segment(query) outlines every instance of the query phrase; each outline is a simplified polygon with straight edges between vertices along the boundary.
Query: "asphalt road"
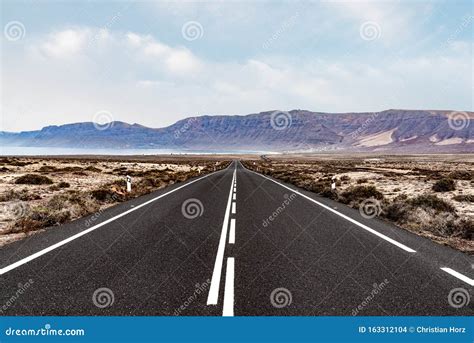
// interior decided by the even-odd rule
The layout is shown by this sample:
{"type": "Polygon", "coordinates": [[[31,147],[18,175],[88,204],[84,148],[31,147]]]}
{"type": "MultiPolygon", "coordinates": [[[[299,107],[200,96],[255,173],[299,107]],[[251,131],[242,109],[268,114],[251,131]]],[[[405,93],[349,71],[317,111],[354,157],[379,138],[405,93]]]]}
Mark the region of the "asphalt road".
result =
{"type": "Polygon", "coordinates": [[[0,248],[0,315],[209,315],[216,316],[277,315],[474,315],[473,295],[474,259],[467,255],[434,243],[379,220],[362,217],[358,211],[248,170],[238,162],[233,162],[227,169],[171,186],[60,227],[52,228],[23,240],[0,248]]]}

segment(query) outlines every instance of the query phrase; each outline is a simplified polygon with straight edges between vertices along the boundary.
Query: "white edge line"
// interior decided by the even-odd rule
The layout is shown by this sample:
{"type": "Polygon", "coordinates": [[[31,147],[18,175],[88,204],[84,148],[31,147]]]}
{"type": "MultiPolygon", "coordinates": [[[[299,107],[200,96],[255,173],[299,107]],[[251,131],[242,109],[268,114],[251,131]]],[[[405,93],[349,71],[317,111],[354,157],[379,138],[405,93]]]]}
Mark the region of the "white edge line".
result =
{"type": "Polygon", "coordinates": [[[410,253],[416,253],[416,251],[401,243],[359,222],[321,203],[299,192],[298,191],[280,183],[264,175],[255,172],[251,170],[246,168],[248,170],[277,184],[293,192],[298,194],[303,197],[324,208],[332,212],[358,226],[365,230],[370,232],[375,235],[410,253]]]}
{"type": "Polygon", "coordinates": [[[230,229],[229,240],[229,244],[235,244],[235,233],[236,219],[232,218],[230,222],[230,229]]]}
{"type": "Polygon", "coordinates": [[[228,257],[227,260],[226,276],[225,287],[224,297],[223,310],[223,316],[234,316],[234,273],[235,265],[233,257],[228,257]]]}
{"type": "Polygon", "coordinates": [[[208,174],[174,189],[157,197],[147,201],[115,216],[88,229],[80,232],[66,239],[52,245],[29,256],[0,269],[0,275],[2,275],[47,253],[68,243],[99,228],[124,216],[159,199],[183,188],[190,185],[195,182],[202,180],[207,177],[223,170],[220,170],[215,172],[208,174]]]}
{"type": "Polygon", "coordinates": [[[461,280],[465,282],[471,286],[474,286],[474,280],[452,269],[447,267],[442,267],[444,268],[439,268],[442,270],[461,280]]]}
{"type": "Polygon", "coordinates": [[[233,178],[229,192],[228,200],[225,213],[221,231],[221,235],[216,256],[209,292],[207,301],[207,305],[217,305],[218,301],[220,281],[221,279],[222,267],[224,256],[225,247],[227,240],[227,233],[229,221],[232,193],[232,185],[235,178],[235,169],[234,171],[233,178]]]}

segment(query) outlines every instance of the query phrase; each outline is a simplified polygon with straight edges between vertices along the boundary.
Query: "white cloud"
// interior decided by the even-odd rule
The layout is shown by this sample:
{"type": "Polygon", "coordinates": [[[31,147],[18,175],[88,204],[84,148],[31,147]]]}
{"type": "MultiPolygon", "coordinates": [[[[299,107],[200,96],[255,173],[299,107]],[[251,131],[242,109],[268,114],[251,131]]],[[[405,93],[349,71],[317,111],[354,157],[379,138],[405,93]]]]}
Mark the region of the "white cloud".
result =
{"type": "MultiPolygon", "coordinates": [[[[41,46],[41,51],[45,53],[47,56],[52,57],[61,58],[73,56],[81,52],[85,47],[89,38],[90,40],[90,31],[86,29],[77,30],[73,29],[68,29],[63,31],[55,32],[49,35],[45,42],[41,46]]],[[[104,32],[102,31],[98,33],[104,38],[104,32]]]]}
{"type": "Polygon", "coordinates": [[[139,123],[153,127],[160,127],[171,124],[184,117],[199,114],[243,114],[275,109],[288,110],[299,108],[326,112],[371,111],[397,107],[470,110],[472,108],[459,108],[459,104],[469,104],[471,99],[471,80],[472,58],[469,45],[454,43],[440,55],[382,61],[378,64],[361,61],[344,62],[326,59],[293,61],[273,56],[261,56],[238,62],[215,61],[201,58],[185,47],[167,45],[152,36],[88,28],[75,28],[57,32],[35,38],[33,51],[39,50],[53,58],[39,58],[35,55],[9,53],[2,57],[4,72],[2,79],[3,93],[3,130],[20,130],[37,129],[45,125],[92,120],[95,113],[101,109],[111,112],[115,120],[139,123]],[[83,58],[71,58],[78,55],[83,58]]]}

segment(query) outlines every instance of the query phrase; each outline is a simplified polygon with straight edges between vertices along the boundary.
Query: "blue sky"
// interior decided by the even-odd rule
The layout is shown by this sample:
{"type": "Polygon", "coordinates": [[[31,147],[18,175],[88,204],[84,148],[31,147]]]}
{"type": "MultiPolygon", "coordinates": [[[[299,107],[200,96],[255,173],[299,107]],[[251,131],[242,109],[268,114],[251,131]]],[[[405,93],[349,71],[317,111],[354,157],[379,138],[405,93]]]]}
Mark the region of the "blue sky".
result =
{"type": "Polygon", "coordinates": [[[330,112],[375,111],[392,108],[472,110],[473,46],[473,6],[471,1],[224,1],[138,1],[7,1],[3,0],[2,7],[1,65],[2,69],[2,130],[12,131],[38,129],[46,125],[85,121],[120,120],[160,128],[188,116],[208,114],[245,114],[268,110],[289,110],[297,108],[330,112]]]}

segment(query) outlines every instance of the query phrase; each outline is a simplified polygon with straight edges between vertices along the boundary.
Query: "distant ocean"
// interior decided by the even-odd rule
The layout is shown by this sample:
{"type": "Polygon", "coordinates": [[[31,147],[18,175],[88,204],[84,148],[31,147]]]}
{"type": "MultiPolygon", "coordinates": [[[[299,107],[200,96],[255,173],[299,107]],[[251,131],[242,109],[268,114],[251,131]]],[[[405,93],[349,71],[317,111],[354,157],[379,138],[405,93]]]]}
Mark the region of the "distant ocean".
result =
{"type": "Polygon", "coordinates": [[[5,156],[27,156],[50,155],[157,155],[170,154],[183,155],[187,154],[191,155],[206,154],[272,154],[272,152],[256,151],[248,151],[240,150],[230,151],[226,150],[220,151],[214,151],[196,150],[188,151],[178,150],[156,149],[96,149],[68,148],[46,147],[12,147],[4,146],[0,148],[0,155],[5,156]]]}

